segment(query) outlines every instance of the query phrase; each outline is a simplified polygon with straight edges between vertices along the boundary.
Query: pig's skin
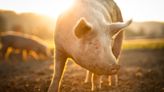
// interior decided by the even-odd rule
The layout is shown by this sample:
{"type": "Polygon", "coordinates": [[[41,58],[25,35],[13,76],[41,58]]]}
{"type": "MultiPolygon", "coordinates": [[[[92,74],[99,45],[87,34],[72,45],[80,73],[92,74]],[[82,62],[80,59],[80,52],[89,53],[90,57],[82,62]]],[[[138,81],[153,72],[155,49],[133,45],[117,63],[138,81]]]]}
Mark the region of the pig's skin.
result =
{"type": "Polygon", "coordinates": [[[61,80],[66,61],[68,57],[73,59],[76,63],[90,71],[96,74],[103,75],[107,75],[116,74],[118,71],[120,67],[116,62],[116,58],[114,55],[118,53],[120,53],[120,47],[119,47],[122,41],[122,33],[118,34],[120,38],[116,38],[117,41],[118,39],[118,44],[114,44],[115,48],[118,48],[118,50],[114,51],[116,53],[113,53],[112,48],[112,39],[115,35],[119,33],[121,29],[127,26],[131,23],[131,21],[120,23],[113,23],[116,22],[123,22],[120,11],[116,4],[111,0],[75,0],[75,4],[69,9],[59,16],[56,24],[55,35],[55,61],[54,72],[50,87],[49,88],[48,92],[59,92],[60,80],[61,80]]]}
{"type": "Polygon", "coordinates": [[[41,42],[41,40],[33,36],[23,34],[15,32],[3,32],[5,33],[1,33],[0,37],[0,41],[2,45],[1,52],[3,56],[3,58],[5,54],[8,48],[8,47],[12,47],[12,48],[21,50],[22,52],[24,49],[28,51],[32,50],[38,53],[41,53],[48,57],[51,56],[50,53],[50,51],[46,45],[41,42]]]}

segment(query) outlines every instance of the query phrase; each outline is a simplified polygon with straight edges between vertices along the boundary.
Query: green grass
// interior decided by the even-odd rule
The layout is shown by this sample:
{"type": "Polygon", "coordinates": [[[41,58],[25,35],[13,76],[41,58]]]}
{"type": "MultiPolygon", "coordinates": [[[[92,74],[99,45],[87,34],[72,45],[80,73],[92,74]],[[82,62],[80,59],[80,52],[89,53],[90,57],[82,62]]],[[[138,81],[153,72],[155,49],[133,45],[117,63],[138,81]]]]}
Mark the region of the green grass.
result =
{"type": "Polygon", "coordinates": [[[164,49],[164,39],[137,39],[133,40],[125,40],[123,43],[123,49],[164,49]]]}

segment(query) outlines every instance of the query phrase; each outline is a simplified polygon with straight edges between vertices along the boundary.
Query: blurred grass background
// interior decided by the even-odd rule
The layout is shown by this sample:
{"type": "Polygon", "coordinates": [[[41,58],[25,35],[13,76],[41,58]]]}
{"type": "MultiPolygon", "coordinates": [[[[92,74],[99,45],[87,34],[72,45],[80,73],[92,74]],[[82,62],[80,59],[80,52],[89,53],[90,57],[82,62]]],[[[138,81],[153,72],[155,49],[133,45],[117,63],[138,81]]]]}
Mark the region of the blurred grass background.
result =
{"type": "Polygon", "coordinates": [[[127,50],[128,49],[164,49],[164,39],[135,39],[131,40],[125,40],[123,43],[123,49],[127,50]]]}

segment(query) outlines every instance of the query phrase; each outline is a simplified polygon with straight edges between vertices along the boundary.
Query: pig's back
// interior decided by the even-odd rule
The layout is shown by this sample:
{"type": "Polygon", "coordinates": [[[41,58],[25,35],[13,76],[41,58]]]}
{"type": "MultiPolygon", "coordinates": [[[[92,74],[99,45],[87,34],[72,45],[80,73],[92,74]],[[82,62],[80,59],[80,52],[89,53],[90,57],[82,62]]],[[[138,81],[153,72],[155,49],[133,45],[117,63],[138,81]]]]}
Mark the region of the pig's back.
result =
{"type": "Polygon", "coordinates": [[[24,46],[22,45],[26,45],[27,41],[25,38],[20,36],[8,34],[3,34],[5,35],[1,35],[1,42],[3,45],[10,46],[17,48],[20,48],[24,46]]]}
{"type": "Polygon", "coordinates": [[[105,10],[106,8],[111,18],[110,21],[115,22],[122,22],[123,21],[120,9],[119,8],[116,3],[112,0],[97,0],[98,2],[102,4],[105,8],[105,10]]]}

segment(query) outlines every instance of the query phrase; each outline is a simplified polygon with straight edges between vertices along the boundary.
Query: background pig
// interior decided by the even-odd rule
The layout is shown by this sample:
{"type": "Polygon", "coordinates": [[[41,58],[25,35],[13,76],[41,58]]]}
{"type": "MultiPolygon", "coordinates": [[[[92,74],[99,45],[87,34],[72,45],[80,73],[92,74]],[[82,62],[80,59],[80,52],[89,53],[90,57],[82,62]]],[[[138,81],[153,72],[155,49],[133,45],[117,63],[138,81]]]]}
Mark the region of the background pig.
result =
{"type": "Polygon", "coordinates": [[[63,72],[67,58],[71,58],[78,64],[88,70],[96,74],[101,75],[107,75],[116,74],[119,69],[119,65],[116,62],[116,55],[121,52],[120,51],[120,45],[122,42],[122,38],[123,34],[121,31],[121,29],[127,26],[132,22],[130,21],[126,22],[122,22],[122,19],[120,11],[116,4],[111,0],[76,0],[74,5],[69,9],[63,13],[59,16],[56,24],[55,37],[55,47],[56,45],[55,52],[55,66],[54,73],[51,84],[49,88],[49,92],[58,92],[59,90],[60,82],[63,72]],[[120,36],[114,40],[117,42],[115,42],[112,47],[113,38],[116,35],[120,36]],[[117,49],[116,51],[112,50],[113,47],[117,49]]]}
{"type": "Polygon", "coordinates": [[[32,36],[26,35],[21,33],[13,32],[5,32],[1,34],[0,37],[0,41],[2,45],[1,52],[4,58],[6,52],[8,48],[9,47],[13,47],[11,48],[22,50],[20,51],[26,50],[28,52],[31,50],[36,52],[37,53],[42,54],[48,57],[51,56],[50,50],[49,49],[39,38],[32,36]]]}

